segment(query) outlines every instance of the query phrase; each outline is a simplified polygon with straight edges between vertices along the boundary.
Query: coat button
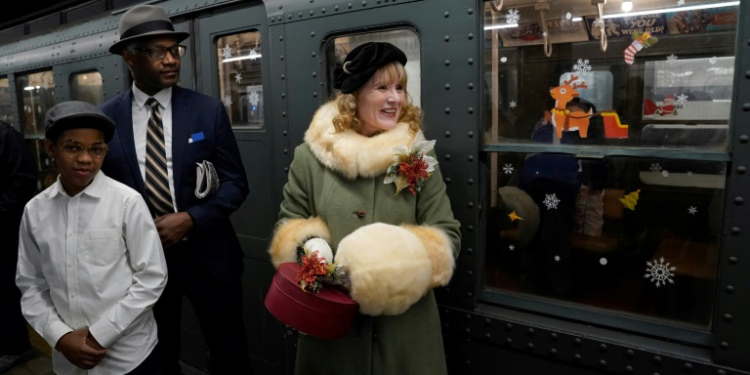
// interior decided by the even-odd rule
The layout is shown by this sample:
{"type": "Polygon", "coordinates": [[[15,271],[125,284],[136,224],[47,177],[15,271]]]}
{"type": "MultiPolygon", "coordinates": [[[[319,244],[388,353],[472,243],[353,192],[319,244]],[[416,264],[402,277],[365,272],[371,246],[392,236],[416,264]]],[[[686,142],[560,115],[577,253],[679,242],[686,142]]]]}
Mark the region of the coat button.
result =
{"type": "Polygon", "coordinates": [[[361,210],[360,210],[353,212],[358,216],[356,217],[360,218],[360,219],[365,217],[366,215],[365,211],[361,210]]]}

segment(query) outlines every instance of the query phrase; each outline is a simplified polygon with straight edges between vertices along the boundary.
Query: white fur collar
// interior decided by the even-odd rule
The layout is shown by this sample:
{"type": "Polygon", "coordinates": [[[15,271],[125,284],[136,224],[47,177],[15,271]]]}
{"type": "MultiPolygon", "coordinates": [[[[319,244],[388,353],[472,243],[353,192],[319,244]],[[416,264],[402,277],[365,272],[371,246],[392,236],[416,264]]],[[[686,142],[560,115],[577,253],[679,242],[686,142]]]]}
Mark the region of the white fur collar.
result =
{"type": "Polygon", "coordinates": [[[411,147],[416,135],[410,131],[408,123],[399,123],[396,128],[372,137],[366,137],[351,129],[347,129],[342,132],[336,132],[332,120],[339,112],[334,101],[322,105],[316,112],[308,130],[306,131],[304,139],[317,159],[328,168],[343,174],[347,178],[354,179],[358,177],[374,177],[383,174],[393,162],[394,153],[393,148],[400,145],[411,147]]]}

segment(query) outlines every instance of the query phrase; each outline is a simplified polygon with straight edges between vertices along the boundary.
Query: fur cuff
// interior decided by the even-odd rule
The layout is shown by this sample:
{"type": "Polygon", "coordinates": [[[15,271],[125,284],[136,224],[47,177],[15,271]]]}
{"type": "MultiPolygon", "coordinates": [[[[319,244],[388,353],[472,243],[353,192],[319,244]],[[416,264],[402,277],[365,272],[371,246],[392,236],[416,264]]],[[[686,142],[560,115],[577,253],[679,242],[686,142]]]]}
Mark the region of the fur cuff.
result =
{"type": "Polygon", "coordinates": [[[435,227],[423,225],[422,226],[408,225],[401,226],[414,234],[421,241],[425,248],[432,265],[432,275],[430,283],[431,288],[447,285],[452,276],[455,265],[454,250],[451,242],[445,232],[435,227]]]}
{"type": "Polygon", "coordinates": [[[273,264],[276,269],[282,263],[297,261],[296,251],[297,247],[301,245],[307,240],[313,237],[318,237],[322,238],[328,242],[330,241],[330,234],[327,226],[320,217],[306,219],[290,219],[282,220],[276,227],[269,252],[273,264]]]}
{"type": "Polygon", "coordinates": [[[380,223],[374,223],[360,228],[343,238],[338,247],[335,261],[350,276],[351,286],[350,292],[351,298],[359,304],[360,312],[367,315],[396,315],[405,311],[422,297],[429,289],[432,265],[422,241],[410,231],[398,226],[380,223]]]}

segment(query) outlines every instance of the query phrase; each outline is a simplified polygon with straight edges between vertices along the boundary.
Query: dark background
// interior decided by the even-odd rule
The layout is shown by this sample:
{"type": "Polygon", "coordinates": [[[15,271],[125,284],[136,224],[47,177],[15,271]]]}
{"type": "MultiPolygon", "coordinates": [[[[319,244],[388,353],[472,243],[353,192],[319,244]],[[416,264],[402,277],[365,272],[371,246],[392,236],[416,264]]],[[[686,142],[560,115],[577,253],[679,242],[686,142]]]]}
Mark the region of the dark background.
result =
{"type": "Polygon", "coordinates": [[[81,4],[87,3],[87,0],[9,0],[4,2],[3,8],[0,12],[0,30],[14,26],[37,18],[49,12],[63,10],[81,4]]]}

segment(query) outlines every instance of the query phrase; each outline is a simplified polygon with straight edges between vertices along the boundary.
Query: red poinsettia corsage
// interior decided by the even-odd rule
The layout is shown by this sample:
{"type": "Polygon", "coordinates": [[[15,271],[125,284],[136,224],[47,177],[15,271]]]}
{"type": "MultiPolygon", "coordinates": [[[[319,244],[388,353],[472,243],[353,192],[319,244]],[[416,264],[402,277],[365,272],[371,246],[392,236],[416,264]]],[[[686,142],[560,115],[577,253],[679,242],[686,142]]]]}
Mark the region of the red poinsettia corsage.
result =
{"type": "Polygon", "coordinates": [[[434,166],[438,164],[434,157],[426,154],[433,149],[436,142],[436,140],[426,141],[420,132],[410,149],[403,145],[394,148],[394,163],[387,168],[384,184],[395,183],[396,187],[396,194],[406,188],[414,195],[422,189],[425,180],[431,175],[434,170],[434,166]]]}
{"type": "Polygon", "coordinates": [[[327,262],[317,251],[311,251],[301,246],[297,248],[298,262],[300,269],[294,281],[299,284],[302,289],[307,291],[318,292],[323,285],[323,279],[327,279],[333,282],[337,280],[336,264],[327,262]]]}

